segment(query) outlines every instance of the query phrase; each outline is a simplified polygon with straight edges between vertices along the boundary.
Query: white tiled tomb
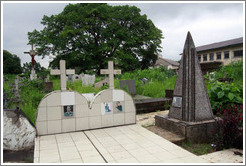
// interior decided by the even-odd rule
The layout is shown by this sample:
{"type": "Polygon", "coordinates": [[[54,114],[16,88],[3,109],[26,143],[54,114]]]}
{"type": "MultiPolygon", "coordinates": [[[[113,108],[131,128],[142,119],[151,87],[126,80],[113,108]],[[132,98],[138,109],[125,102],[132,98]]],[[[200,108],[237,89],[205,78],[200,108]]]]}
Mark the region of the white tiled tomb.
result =
{"type": "Polygon", "coordinates": [[[121,125],[132,124],[136,123],[136,111],[134,103],[132,97],[127,93],[122,90],[107,89],[100,92],[93,97],[95,98],[90,97],[89,102],[87,96],[74,91],[54,91],[46,95],[41,101],[37,110],[36,125],[38,135],[42,135],[62,133],[69,132],[92,129],[108,127],[121,125]]]}

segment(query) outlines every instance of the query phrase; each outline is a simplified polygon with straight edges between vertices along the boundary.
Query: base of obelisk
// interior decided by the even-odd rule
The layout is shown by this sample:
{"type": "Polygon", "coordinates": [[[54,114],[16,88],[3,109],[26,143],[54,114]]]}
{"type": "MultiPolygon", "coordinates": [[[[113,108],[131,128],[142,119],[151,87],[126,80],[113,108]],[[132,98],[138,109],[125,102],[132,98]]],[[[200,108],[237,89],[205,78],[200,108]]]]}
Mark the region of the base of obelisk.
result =
{"type": "Polygon", "coordinates": [[[185,140],[189,140],[193,142],[194,143],[206,143],[210,142],[212,137],[217,133],[218,133],[217,121],[215,119],[206,121],[198,122],[187,122],[175,119],[169,118],[168,117],[167,113],[166,115],[159,115],[155,116],[155,125],[166,130],[185,137],[185,140]]]}

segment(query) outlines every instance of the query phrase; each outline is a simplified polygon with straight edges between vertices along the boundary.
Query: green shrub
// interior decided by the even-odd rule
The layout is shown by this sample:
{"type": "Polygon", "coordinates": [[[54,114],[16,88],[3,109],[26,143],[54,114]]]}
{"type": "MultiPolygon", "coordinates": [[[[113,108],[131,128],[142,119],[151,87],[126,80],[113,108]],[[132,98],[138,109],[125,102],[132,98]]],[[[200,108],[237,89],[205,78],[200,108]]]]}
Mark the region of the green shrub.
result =
{"type": "Polygon", "coordinates": [[[208,93],[212,109],[214,113],[215,114],[216,114],[218,109],[222,107],[222,108],[226,108],[229,105],[234,105],[235,103],[242,104],[243,102],[243,94],[242,89],[239,88],[232,83],[230,84],[226,84],[222,82],[216,82],[218,81],[211,83],[207,86],[208,90],[208,93]]]}
{"type": "Polygon", "coordinates": [[[236,61],[238,62],[233,62],[228,65],[224,66],[223,66],[218,70],[215,72],[214,71],[214,75],[215,79],[222,78],[226,77],[225,76],[225,73],[227,73],[227,77],[233,79],[233,83],[238,86],[242,87],[243,85],[243,61],[236,61]]]}

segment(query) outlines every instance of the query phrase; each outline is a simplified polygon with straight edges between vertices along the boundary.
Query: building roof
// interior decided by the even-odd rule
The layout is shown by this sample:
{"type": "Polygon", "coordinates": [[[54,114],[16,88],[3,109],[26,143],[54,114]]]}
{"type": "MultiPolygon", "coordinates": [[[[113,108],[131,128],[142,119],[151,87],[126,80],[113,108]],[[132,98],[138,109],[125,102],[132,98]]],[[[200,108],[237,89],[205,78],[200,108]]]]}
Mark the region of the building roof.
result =
{"type": "Polygon", "coordinates": [[[218,42],[206,45],[196,47],[196,50],[197,52],[202,51],[214,49],[219,48],[230,46],[241,44],[243,43],[243,37],[239,37],[241,38],[236,38],[231,40],[221,41],[223,42],[218,42]]]}
{"type": "Polygon", "coordinates": [[[158,63],[163,64],[167,63],[174,66],[179,66],[179,63],[175,61],[169,59],[165,59],[161,57],[158,57],[157,61],[156,60],[156,64],[158,61],[158,63]]]}

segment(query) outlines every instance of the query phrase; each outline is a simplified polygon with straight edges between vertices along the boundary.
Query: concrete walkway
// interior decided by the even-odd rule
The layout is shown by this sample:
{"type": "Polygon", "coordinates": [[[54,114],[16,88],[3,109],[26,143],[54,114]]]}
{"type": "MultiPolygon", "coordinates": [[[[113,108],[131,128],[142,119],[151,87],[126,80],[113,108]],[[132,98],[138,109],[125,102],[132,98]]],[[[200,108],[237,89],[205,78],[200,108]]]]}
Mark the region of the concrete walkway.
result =
{"type": "Polygon", "coordinates": [[[35,145],[34,162],[37,163],[207,163],[208,161],[189,152],[138,125],[130,125],[126,126],[116,127],[79,132],[76,132],[44,136],[37,137],[35,141],[35,145]]]}

